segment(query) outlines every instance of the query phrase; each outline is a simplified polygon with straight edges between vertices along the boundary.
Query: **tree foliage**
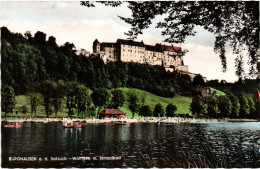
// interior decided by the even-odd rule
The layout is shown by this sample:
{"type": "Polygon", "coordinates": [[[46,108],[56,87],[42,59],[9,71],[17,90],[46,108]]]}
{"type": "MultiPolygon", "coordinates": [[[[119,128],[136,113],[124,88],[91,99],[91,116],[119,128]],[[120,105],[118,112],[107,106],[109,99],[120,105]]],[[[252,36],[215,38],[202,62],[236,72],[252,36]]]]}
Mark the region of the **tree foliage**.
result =
{"type": "Polygon", "coordinates": [[[241,95],[239,95],[238,99],[239,97],[240,107],[240,112],[239,117],[242,118],[247,118],[250,114],[250,104],[249,106],[248,101],[246,97],[247,96],[241,95]]]}
{"type": "Polygon", "coordinates": [[[102,60],[96,57],[92,58],[88,58],[82,55],[75,55],[75,44],[67,42],[61,46],[57,45],[55,37],[50,36],[46,42],[46,34],[39,31],[33,36],[28,32],[24,35],[11,33],[6,27],[2,27],[1,30],[3,35],[2,40],[2,49],[1,53],[2,65],[2,79],[3,83],[13,87],[16,94],[25,94],[31,84],[35,84],[43,82],[47,80],[56,82],[61,81],[65,82],[74,81],[84,85],[91,89],[100,88],[106,88],[108,89],[122,87],[127,87],[136,88],[150,92],[157,95],[168,97],[173,97],[176,93],[177,95],[188,88],[184,88],[188,82],[182,80],[182,75],[175,72],[166,72],[164,68],[160,66],[154,66],[136,63],[114,62],[105,64],[102,60]]]}
{"type": "Polygon", "coordinates": [[[156,104],[153,112],[153,116],[156,117],[164,117],[165,112],[162,105],[159,103],[157,104],[156,104]]]}
{"type": "Polygon", "coordinates": [[[116,89],[111,92],[112,96],[110,103],[111,103],[111,107],[117,109],[122,106],[123,106],[123,104],[125,100],[125,98],[123,93],[120,89],[116,89]]]}
{"type": "Polygon", "coordinates": [[[57,112],[62,109],[62,101],[63,101],[66,94],[66,86],[64,82],[60,81],[54,84],[54,88],[52,96],[51,103],[53,105],[54,109],[55,116],[57,117],[57,112]]]}
{"type": "Polygon", "coordinates": [[[89,89],[85,86],[81,84],[78,84],[76,88],[75,94],[76,94],[75,100],[76,100],[77,107],[78,111],[78,117],[80,112],[83,114],[86,114],[86,111],[92,109],[90,108],[92,104],[92,100],[91,98],[89,89]]]}
{"type": "Polygon", "coordinates": [[[39,92],[43,97],[43,101],[45,109],[45,114],[46,112],[47,118],[48,118],[52,111],[51,108],[51,99],[52,99],[55,88],[56,83],[55,83],[51,81],[45,81],[41,83],[38,88],[39,92]]]}
{"type": "Polygon", "coordinates": [[[176,106],[172,104],[168,104],[166,108],[166,116],[169,117],[174,117],[174,113],[177,111],[177,107],[176,106]]]}
{"type": "Polygon", "coordinates": [[[207,109],[208,113],[207,115],[210,117],[215,118],[220,116],[220,111],[218,105],[218,101],[215,99],[210,99],[207,101],[208,107],[207,109]]]}
{"type": "Polygon", "coordinates": [[[221,96],[219,97],[218,98],[218,105],[220,112],[220,117],[226,117],[230,116],[232,109],[232,104],[230,100],[227,96],[221,96]]]}
{"type": "Polygon", "coordinates": [[[256,118],[256,114],[255,116],[256,112],[255,113],[256,110],[255,104],[252,98],[247,98],[250,110],[249,118],[256,118]]]}
{"type": "Polygon", "coordinates": [[[42,96],[38,91],[38,87],[40,87],[36,84],[33,84],[29,86],[28,89],[26,96],[27,96],[27,101],[29,102],[31,109],[31,117],[33,117],[33,114],[35,118],[37,115],[37,109],[42,103],[42,96]]]}
{"type": "Polygon", "coordinates": [[[127,94],[128,107],[132,113],[132,118],[134,118],[135,112],[136,114],[139,110],[140,106],[140,97],[139,99],[138,95],[136,91],[129,91],[127,94]]]}
{"type": "Polygon", "coordinates": [[[192,102],[190,106],[190,109],[193,115],[201,116],[202,115],[207,115],[208,111],[207,112],[208,107],[206,102],[204,98],[197,96],[198,97],[194,97],[192,100],[192,102]]]}
{"type": "Polygon", "coordinates": [[[76,90],[78,83],[74,82],[67,82],[66,85],[66,107],[68,110],[68,116],[71,117],[74,113],[74,109],[78,108],[77,107],[76,96],[76,90]]]}
{"type": "Polygon", "coordinates": [[[205,81],[203,79],[202,75],[198,74],[200,75],[196,75],[193,80],[192,83],[193,86],[204,86],[205,85],[205,81]]]}
{"type": "Polygon", "coordinates": [[[141,107],[139,112],[139,116],[149,117],[152,116],[152,111],[149,105],[145,105],[141,107]]]}
{"type": "Polygon", "coordinates": [[[239,117],[240,107],[240,105],[238,97],[234,95],[233,95],[231,92],[228,96],[232,104],[232,109],[230,114],[229,117],[234,118],[239,117]]]}
{"type": "Polygon", "coordinates": [[[106,107],[108,104],[110,96],[109,91],[108,93],[107,89],[101,88],[103,89],[97,89],[93,90],[93,93],[91,95],[92,100],[94,104],[98,109],[98,113],[102,107],[106,107]]]}
{"type": "Polygon", "coordinates": [[[1,112],[5,112],[5,118],[8,113],[13,113],[13,108],[14,110],[16,102],[15,98],[15,94],[13,88],[9,86],[5,85],[1,85],[1,112]]]}
{"type": "MultiPolygon", "coordinates": [[[[164,20],[158,22],[156,27],[162,29],[162,35],[166,36],[165,41],[171,43],[184,43],[186,38],[189,36],[193,36],[197,33],[193,30],[197,25],[212,33],[216,36],[214,48],[214,51],[219,54],[223,67],[223,71],[226,71],[227,67],[226,56],[226,44],[229,44],[232,49],[234,54],[238,54],[237,65],[238,72],[243,72],[239,63],[246,58],[242,56],[242,50],[248,50],[247,55],[249,56],[250,72],[251,75],[255,75],[259,77],[260,67],[259,54],[260,56],[259,45],[259,2],[255,1],[185,1],[181,1],[177,2],[173,1],[128,1],[128,7],[132,13],[130,18],[118,16],[133,27],[125,34],[131,39],[135,39],[139,35],[143,33],[143,30],[149,28],[152,24],[152,22],[155,17],[160,15],[164,16],[164,20]]],[[[89,7],[94,7],[93,3],[82,1],[81,5],[89,7]]],[[[118,6],[122,4],[117,2],[104,3],[111,6],[118,6]]],[[[241,73],[237,73],[238,77],[242,75],[241,73]]]]}

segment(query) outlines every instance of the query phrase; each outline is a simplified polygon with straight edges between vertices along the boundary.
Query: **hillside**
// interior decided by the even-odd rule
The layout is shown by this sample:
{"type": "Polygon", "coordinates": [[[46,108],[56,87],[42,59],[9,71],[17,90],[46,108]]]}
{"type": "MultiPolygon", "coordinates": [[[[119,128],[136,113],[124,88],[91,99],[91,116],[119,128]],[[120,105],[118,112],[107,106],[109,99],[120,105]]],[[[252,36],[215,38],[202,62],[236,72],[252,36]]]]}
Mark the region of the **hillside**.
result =
{"type": "Polygon", "coordinates": [[[223,96],[227,95],[223,92],[214,88],[210,87],[211,90],[217,92],[215,93],[219,96],[223,96]]]}
{"type": "MultiPolygon", "coordinates": [[[[189,109],[192,99],[191,97],[188,97],[177,95],[172,98],[161,97],[150,93],[142,90],[136,89],[124,88],[120,88],[120,91],[121,89],[126,96],[127,91],[134,90],[138,92],[139,96],[145,95],[145,105],[149,105],[151,108],[153,110],[156,104],[161,103],[164,108],[166,108],[167,105],[171,103],[177,106],[177,114],[190,114],[191,116],[191,113],[189,109]]],[[[125,111],[128,115],[128,117],[131,117],[132,115],[130,111],[127,107],[127,106],[126,102],[123,107],[120,108],[120,110],[125,111]]]]}
{"type": "MultiPolygon", "coordinates": [[[[123,88],[118,88],[123,91],[124,95],[129,91],[133,90],[137,92],[139,96],[139,97],[144,95],[145,97],[145,105],[149,105],[153,111],[154,108],[157,103],[161,103],[164,108],[170,103],[171,103],[177,106],[177,114],[191,114],[189,107],[192,100],[192,98],[178,95],[172,98],[161,97],[142,90],[137,89],[123,88]]],[[[24,95],[20,95],[16,96],[16,107],[14,111],[15,112],[22,106],[25,104],[29,112],[25,115],[21,113],[18,113],[17,116],[26,117],[30,117],[30,107],[28,103],[27,104],[26,96],[24,95]]],[[[128,108],[127,102],[125,102],[123,106],[123,107],[118,108],[121,110],[127,113],[128,117],[132,117],[132,113],[131,112],[128,108]]],[[[64,102],[62,108],[63,106],[63,110],[60,112],[58,112],[58,116],[61,117],[67,117],[67,110],[64,102]]],[[[37,116],[40,116],[45,117],[44,107],[40,106],[38,109],[37,116]]],[[[15,117],[17,115],[15,114],[16,113],[10,114],[15,117]]],[[[54,117],[53,113],[50,117],[54,117]]],[[[138,117],[137,113],[134,117],[138,117]]]]}

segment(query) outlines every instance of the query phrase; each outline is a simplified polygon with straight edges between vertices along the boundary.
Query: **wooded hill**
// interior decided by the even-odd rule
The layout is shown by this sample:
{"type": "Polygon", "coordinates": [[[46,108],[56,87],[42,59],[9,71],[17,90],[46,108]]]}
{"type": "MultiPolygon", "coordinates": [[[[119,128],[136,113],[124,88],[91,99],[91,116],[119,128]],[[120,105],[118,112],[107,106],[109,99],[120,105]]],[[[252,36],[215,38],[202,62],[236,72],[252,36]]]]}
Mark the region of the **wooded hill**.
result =
{"type": "Polygon", "coordinates": [[[166,72],[163,66],[152,66],[145,64],[117,62],[104,64],[103,61],[98,58],[88,58],[82,55],[75,55],[75,47],[73,43],[67,42],[61,46],[57,45],[55,37],[51,36],[47,38],[45,33],[38,31],[33,35],[28,31],[23,35],[19,33],[12,33],[5,27],[1,27],[2,35],[2,52],[2,83],[13,87],[16,95],[25,94],[29,85],[36,83],[40,83],[46,80],[57,81],[73,81],[81,83],[92,89],[99,88],[105,88],[109,89],[121,87],[137,88],[138,89],[147,91],[160,96],[168,97],[172,97],[176,94],[192,94],[189,86],[190,82],[190,77],[186,75],[182,76],[176,72],[166,72]]]}

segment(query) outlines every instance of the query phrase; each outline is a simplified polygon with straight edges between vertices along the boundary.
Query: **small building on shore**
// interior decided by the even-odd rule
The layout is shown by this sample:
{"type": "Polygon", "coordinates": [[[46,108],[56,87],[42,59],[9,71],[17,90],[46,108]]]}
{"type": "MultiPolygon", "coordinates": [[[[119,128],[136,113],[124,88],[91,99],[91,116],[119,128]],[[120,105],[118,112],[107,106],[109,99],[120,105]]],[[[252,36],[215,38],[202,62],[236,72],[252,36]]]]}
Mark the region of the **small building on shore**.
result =
{"type": "Polygon", "coordinates": [[[99,113],[99,119],[110,118],[124,118],[126,117],[126,113],[120,110],[116,109],[105,109],[104,111],[100,112],[99,113]]]}

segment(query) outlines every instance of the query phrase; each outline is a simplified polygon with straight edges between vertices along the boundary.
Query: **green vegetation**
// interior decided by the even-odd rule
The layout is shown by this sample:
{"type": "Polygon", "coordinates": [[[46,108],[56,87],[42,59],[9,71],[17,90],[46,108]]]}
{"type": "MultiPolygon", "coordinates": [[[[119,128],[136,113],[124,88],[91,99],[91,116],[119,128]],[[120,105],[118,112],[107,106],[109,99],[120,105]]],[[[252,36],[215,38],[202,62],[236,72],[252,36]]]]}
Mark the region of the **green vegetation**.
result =
{"type": "MultiPolygon", "coordinates": [[[[145,99],[144,105],[148,105],[151,109],[152,110],[154,110],[155,105],[158,103],[162,104],[163,108],[166,109],[167,105],[172,103],[172,104],[176,105],[177,109],[177,110],[174,115],[183,114],[187,114],[191,115],[189,108],[192,98],[183,96],[177,95],[172,98],[167,98],[158,96],[142,90],[137,89],[123,88],[119,88],[123,93],[126,98],[126,96],[127,92],[131,91],[135,91],[137,94],[139,98],[144,97],[145,99]]],[[[18,108],[24,105],[26,106],[29,111],[30,109],[30,104],[27,103],[27,96],[25,95],[18,95],[20,96],[15,96],[16,102],[17,102],[15,108],[14,112],[18,111],[18,108]]],[[[66,102],[64,99],[62,102],[61,108],[58,112],[58,117],[68,117],[68,109],[66,109],[66,102]]],[[[126,112],[128,117],[132,117],[132,112],[129,110],[127,101],[125,101],[122,107],[119,107],[119,109],[125,112],[126,112]]],[[[46,117],[46,115],[45,110],[43,105],[40,105],[38,109],[37,110],[37,117],[46,117]]],[[[21,118],[24,117],[28,118],[32,115],[29,113],[25,114],[25,115],[20,112],[16,113],[8,114],[14,117],[16,116],[21,118]]],[[[55,117],[55,113],[53,113],[48,116],[50,117],[55,117]]],[[[135,117],[139,118],[139,115],[135,113],[135,117]]],[[[75,113],[72,117],[76,117],[75,113]]],[[[79,117],[82,117],[81,113],[79,117]]]]}
{"type": "Polygon", "coordinates": [[[214,88],[210,87],[210,91],[211,90],[216,92],[216,95],[220,96],[224,96],[227,95],[223,92],[214,88]]]}
{"type": "Polygon", "coordinates": [[[193,98],[190,107],[190,109],[193,115],[217,118],[227,118],[225,117],[234,118],[247,118],[256,119],[257,117],[257,100],[255,103],[252,98],[253,97],[248,97],[245,95],[240,94],[242,95],[237,96],[230,92],[228,92],[228,94],[224,96],[220,96],[216,98],[198,96],[193,98]]]}
{"type": "MultiPolygon", "coordinates": [[[[110,89],[122,87],[137,88],[141,90],[145,90],[154,94],[165,97],[172,97],[176,94],[187,93],[187,94],[191,93],[189,86],[190,79],[183,80],[183,75],[176,72],[167,72],[163,66],[154,66],[146,64],[141,64],[130,62],[114,62],[104,63],[102,59],[98,56],[87,57],[83,55],[76,55],[75,51],[75,47],[73,43],[67,42],[60,46],[56,43],[55,37],[51,36],[48,39],[45,33],[38,31],[33,36],[29,31],[24,34],[10,32],[6,27],[1,27],[2,37],[1,49],[2,69],[2,84],[12,86],[16,95],[23,95],[27,93],[31,85],[48,81],[76,82],[84,85],[92,90],[104,88],[106,89],[110,89]]],[[[55,88],[51,88],[46,91],[40,92],[45,95],[45,105],[47,111],[49,106],[48,91],[55,88]]]]}
{"type": "MultiPolygon", "coordinates": [[[[157,103],[163,104],[162,105],[164,109],[168,106],[167,105],[171,103],[177,106],[177,112],[175,112],[176,115],[181,114],[187,114],[192,115],[189,109],[190,103],[191,105],[192,98],[190,97],[183,96],[177,95],[172,98],[161,97],[150,93],[148,92],[137,89],[124,88],[120,88],[126,96],[127,91],[133,90],[137,92],[139,96],[144,96],[145,98],[144,106],[145,105],[149,105],[152,111],[157,103]]],[[[129,116],[131,113],[129,109],[127,107],[127,103],[125,102],[123,107],[120,107],[119,109],[127,113],[129,118],[130,117],[132,116],[129,116]]]]}
{"type": "Polygon", "coordinates": [[[177,111],[177,107],[176,106],[172,104],[168,104],[166,108],[166,116],[169,117],[174,117],[174,113],[177,111]]]}

